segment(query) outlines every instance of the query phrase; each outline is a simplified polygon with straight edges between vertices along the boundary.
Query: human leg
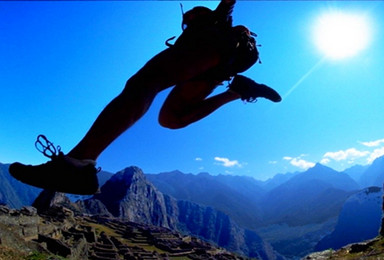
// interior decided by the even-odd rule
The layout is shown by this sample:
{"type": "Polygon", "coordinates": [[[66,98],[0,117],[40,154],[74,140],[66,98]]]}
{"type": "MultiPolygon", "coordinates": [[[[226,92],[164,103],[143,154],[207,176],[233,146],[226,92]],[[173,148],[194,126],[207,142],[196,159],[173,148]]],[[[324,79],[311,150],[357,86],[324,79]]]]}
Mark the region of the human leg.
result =
{"type": "Polygon", "coordinates": [[[133,91],[129,86],[128,81],[126,88],[104,108],[93,124],[90,129],[84,137],[67,155],[73,158],[96,160],[103,150],[121,134],[142,117],[146,112],[150,106],[154,98],[158,92],[154,87],[154,89],[148,88],[145,92],[143,88],[138,88],[133,91]]]}
{"type": "Polygon", "coordinates": [[[159,123],[163,126],[172,129],[182,128],[207,116],[222,106],[230,102],[240,98],[240,95],[231,91],[226,91],[216,95],[208,97],[219,82],[199,80],[192,80],[194,81],[189,81],[176,86],[169,94],[162,107],[159,114],[159,123]]]}
{"type": "Polygon", "coordinates": [[[169,48],[157,55],[146,64],[141,70],[128,80],[123,91],[103,110],[83,139],[72,150],[67,156],[60,152],[51,156],[51,161],[44,164],[35,166],[18,163],[12,164],[9,169],[12,176],[25,183],[45,189],[78,194],[91,194],[96,192],[98,188],[95,163],[90,160],[95,160],[106,147],[122,133],[135,123],[148,109],[157,93],[169,87],[191,79],[218,65],[220,61],[220,53],[212,46],[200,46],[201,48],[193,48],[186,51],[179,47],[169,48]]]}
{"type": "Polygon", "coordinates": [[[151,60],[136,74],[128,80],[122,93],[115,98],[112,102],[108,104],[98,117],[88,132],[80,142],[69,152],[68,156],[80,159],[91,159],[96,160],[103,150],[121,134],[125,131],[144,115],[150,106],[156,95],[161,91],[180,82],[184,82],[203,73],[218,64],[220,60],[220,55],[212,48],[207,47],[200,50],[191,50],[186,52],[179,48],[171,48],[164,51],[156,56],[151,60]]]}
{"type": "Polygon", "coordinates": [[[236,75],[228,87],[228,90],[219,94],[209,97],[208,96],[219,83],[219,82],[211,80],[192,80],[176,86],[170,93],[161,109],[159,116],[159,122],[162,126],[173,129],[182,128],[207,116],[222,106],[232,101],[239,99],[248,102],[254,102],[257,98],[262,97],[274,102],[280,102],[282,97],[274,90],[266,85],[257,83],[250,79],[241,75],[236,75]]]}

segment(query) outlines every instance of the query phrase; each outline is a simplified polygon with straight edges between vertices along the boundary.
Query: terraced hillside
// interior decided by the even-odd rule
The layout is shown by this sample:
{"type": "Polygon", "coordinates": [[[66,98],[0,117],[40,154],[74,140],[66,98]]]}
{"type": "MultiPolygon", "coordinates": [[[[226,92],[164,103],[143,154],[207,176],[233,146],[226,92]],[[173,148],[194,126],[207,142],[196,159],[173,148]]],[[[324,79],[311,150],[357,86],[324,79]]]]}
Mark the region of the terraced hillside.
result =
{"type": "Polygon", "coordinates": [[[86,259],[101,260],[124,259],[205,259],[213,258],[228,259],[247,259],[190,236],[183,236],[178,233],[165,228],[139,224],[131,222],[127,222],[107,217],[75,216],[71,210],[63,207],[54,207],[42,213],[38,214],[34,208],[30,207],[19,210],[10,209],[4,206],[0,206],[0,255],[0,259],[86,259]]]}

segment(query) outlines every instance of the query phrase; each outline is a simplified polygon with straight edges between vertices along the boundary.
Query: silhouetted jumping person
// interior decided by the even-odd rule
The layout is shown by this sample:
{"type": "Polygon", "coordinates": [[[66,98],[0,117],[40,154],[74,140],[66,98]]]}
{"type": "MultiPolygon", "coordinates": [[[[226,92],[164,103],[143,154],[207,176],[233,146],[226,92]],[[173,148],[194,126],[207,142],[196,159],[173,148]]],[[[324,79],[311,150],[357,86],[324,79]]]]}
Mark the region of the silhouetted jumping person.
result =
{"type": "Polygon", "coordinates": [[[37,148],[52,160],[36,166],[13,163],[9,169],[12,176],[25,183],[45,189],[66,193],[83,194],[94,194],[98,189],[96,159],[115,139],[130,127],[145,114],[157,94],[163,90],[174,86],[164,103],[159,114],[159,122],[162,126],[173,129],[182,128],[205,117],[229,102],[240,99],[249,102],[255,101],[259,97],[268,99],[274,102],[282,101],[280,95],[274,90],[263,84],[259,84],[248,78],[237,74],[248,69],[257,62],[259,57],[254,35],[244,26],[232,26],[232,12],[236,0],[222,0],[214,11],[204,7],[196,7],[183,14],[183,32],[172,46],[167,42],[168,48],[158,54],[151,59],[134,75],[127,82],[122,92],[105,107],[83,139],[66,155],[40,134],[36,142],[37,148]],[[228,89],[220,94],[209,96],[217,86],[222,85],[222,81],[230,81],[228,89]]]}

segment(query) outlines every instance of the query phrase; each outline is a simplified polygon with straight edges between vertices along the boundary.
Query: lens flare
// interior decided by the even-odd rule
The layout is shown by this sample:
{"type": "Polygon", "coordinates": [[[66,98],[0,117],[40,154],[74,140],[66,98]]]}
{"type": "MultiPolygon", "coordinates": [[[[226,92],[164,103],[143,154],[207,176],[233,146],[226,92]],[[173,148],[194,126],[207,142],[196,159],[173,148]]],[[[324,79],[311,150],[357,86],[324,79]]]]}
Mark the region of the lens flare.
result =
{"type": "Polygon", "coordinates": [[[330,11],[319,16],[315,23],[313,31],[313,37],[315,44],[319,50],[329,58],[334,59],[341,59],[354,56],[367,47],[371,40],[371,28],[368,19],[365,15],[353,13],[349,13],[338,11],[330,11]]]}

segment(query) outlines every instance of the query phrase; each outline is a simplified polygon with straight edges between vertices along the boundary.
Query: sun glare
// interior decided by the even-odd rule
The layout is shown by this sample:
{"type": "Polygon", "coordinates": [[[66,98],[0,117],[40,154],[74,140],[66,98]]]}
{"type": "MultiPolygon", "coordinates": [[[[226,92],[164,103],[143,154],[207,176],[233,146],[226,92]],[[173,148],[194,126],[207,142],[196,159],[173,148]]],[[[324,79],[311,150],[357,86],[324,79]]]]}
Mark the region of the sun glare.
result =
{"type": "Polygon", "coordinates": [[[357,14],[346,13],[338,11],[333,11],[322,14],[316,21],[313,32],[314,34],[314,41],[318,49],[329,58],[334,59],[341,59],[354,56],[367,47],[371,39],[371,29],[366,16],[357,14]]]}

